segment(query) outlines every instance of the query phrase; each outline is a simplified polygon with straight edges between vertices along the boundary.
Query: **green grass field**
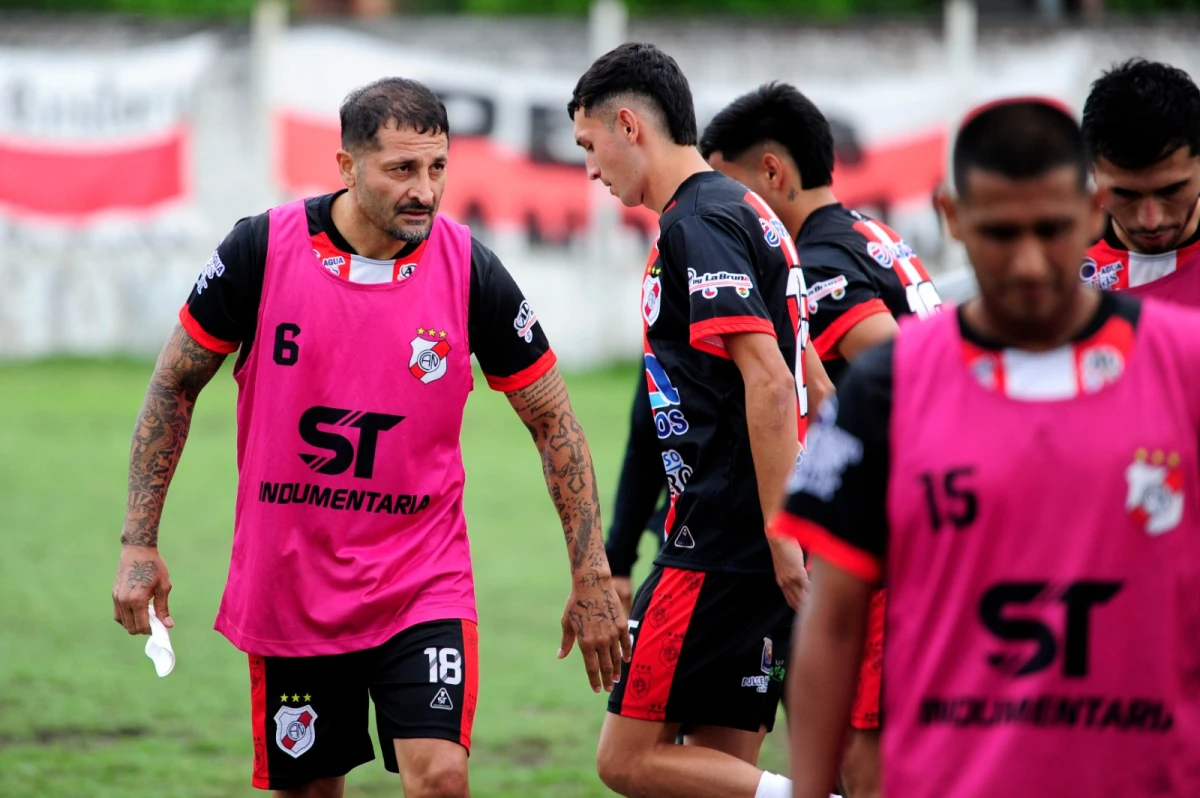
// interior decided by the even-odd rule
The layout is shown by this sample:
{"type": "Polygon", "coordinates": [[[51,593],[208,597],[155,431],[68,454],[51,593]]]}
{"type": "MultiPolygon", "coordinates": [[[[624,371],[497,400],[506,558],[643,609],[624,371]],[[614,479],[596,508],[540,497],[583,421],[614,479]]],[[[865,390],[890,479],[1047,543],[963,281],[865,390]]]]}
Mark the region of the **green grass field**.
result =
{"type": "MultiPolygon", "coordinates": [[[[142,651],[145,637],[131,638],[111,620],[111,589],[123,513],[130,436],[151,367],[149,362],[56,361],[0,367],[0,522],[5,547],[0,558],[0,795],[10,798],[65,796],[192,798],[262,794],[249,787],[251,757],[246,658],[211,628],[228,564],[235,487],[234,388],[227,365],[199,399],[190,439],[167,501],[159,547],[171,571],[176,669],[160,680],[142,651]]],[[[477,796],[592,796],[609,794],[594,774],[594,752],[606,699],[591,692],[577,654],[558,662],[559,619],[570,584],[562,537],[527,433],[502,396],[488,391],[480,378],[465,419],[466,507],[475,561],[481,633],[481,693],[471,761],[472,792],[477,796]]],[[[565,376],[593,451],[606,512],[611,508],[635,377],[631,367],[565,376]]],[[[377,759],[349,775],[347,796],[401,795],[400,783],[377,759]]],[[[781,734],[768,739],[762,765],[785,773],[781,734]]],[[[644,576],[653,553],[653,539],[646,536],[635,580],[644,576]]]]}

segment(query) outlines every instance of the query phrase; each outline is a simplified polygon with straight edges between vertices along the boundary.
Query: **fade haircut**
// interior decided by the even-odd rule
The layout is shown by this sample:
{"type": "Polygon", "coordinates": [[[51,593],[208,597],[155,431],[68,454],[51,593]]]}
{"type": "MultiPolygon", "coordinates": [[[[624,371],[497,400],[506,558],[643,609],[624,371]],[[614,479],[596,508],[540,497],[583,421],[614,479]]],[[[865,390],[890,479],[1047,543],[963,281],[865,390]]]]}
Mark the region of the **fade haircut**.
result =
{"type": "Polygon", "coordinates": [[[445,105],[437,95],[422,83],[404,78],[392,77],[381,79],[350,92],[340,106],[341,145],[344,150],[355,153],[377,150],[379,146],[377,135],[379,129],[391,123],[398,129],[410,128],[421,134],[450,134],[445,105]]]}
{"type": "Polygon", "coordinates": [[[675,145],[695,146],[698,138],[693,98],[688,82],[674,58],[651,43],[625,43],[597,59],[578,81],[567,107],[568,114],[573,121],[578,110],[587,115],[619,101],[635,98],[647,101],[661,117],[661,123],[675,145]]]}
{"type": "Polygon", "coordinates": [[[736,99],[712,119],[701,138],[700,150],[706,159],[718,151],[725,160],[737,160],[754,146],[773,141],[785,148],[798,169],[803,190],[831,185],[834,162],[834,142],[829,122],[816,106],[793,85],[772,81],[736,99]]]}
{"type": "Polygon", "coordinates": [[[1186,72],[1167,64],[1134,58],[1112,68],[1093,83],[1083,111],[1083,131],[1092,159],[1102,157],[1121,169],[1136,170],[1148,167],[1182,147],[1187,146],[1191,155],[1200,155],[1200,89],[1186,72]]]}
{"type": "Polygon", "coordinates": [[[988,104],[970,114],[961,126],[954,142],[953,173],[956,193],[965,198],[969,171],[976,169],[991,172],[1012,180],[1034,178],[1064,166],[1073,166],[1078,174],[1078,185],[1081,191],[1086,187],[1089,164],[1081,130],[1072,115],[1062,106],[1051,101],[1033,98],[1017,98],[988,104]]]}

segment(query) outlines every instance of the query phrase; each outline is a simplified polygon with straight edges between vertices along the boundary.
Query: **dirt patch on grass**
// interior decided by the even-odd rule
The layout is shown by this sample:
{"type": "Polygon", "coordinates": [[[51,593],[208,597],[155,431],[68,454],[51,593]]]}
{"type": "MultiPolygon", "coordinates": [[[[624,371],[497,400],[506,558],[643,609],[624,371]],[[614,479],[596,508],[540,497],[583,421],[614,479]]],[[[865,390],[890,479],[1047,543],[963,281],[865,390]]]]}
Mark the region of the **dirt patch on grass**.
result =
{"type": "Polygon", "coordinates": [[[545,763],[549,758],[551,750],[551,745],[546,739],[535,737],[516,737],[493,747],[491,753],[495,757],[516,765],[527,767],[534,767],[545,763]]]}
{"type": "Polygon", "coordinates": [[[79,743],[107,743],[146,736],[151,733],[151,728],[142,726],[128,726],[108,729],[87,729],[75,727],[67,727],[36,729],[25,735],[0,733],[0,748],[26,745],[43,746],[58,746],[79,743]]]}

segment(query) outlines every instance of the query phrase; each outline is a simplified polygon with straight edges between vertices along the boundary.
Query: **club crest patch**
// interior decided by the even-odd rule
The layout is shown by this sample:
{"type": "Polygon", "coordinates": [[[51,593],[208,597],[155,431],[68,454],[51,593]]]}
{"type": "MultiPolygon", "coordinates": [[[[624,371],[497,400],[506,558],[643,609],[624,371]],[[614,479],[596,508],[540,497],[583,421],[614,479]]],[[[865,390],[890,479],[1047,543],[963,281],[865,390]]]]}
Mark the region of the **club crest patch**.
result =
{"type": "Polygon", "coordinates": [[[309,704],[299,707],[282,706],[275,716],[276,728],[276,740],[278,747],[293,758],[297,758],[311,749],[315,742],[315,722],[317,715],[309,704]]]}
{"type": "Polygon", "coordinates": [[[412,351],[409,368],[411,374],[423,383],[427,384],[439,379],[445,375],[447,370],[447,357],[452,348],[446,338],[446,331],[423,327],[418,329],[418,334],[411,342],[412,351]]]}
{"type": "Polygon", "coordinates": [[[1125,470],[1128,487],[1125,507],[1130,518],[1149,535],[1158,536],[1170,531],[1179,525],[1182,519],[1184,507],[1184,477],[1179,454],[1175,452],[1166,453],[1160,450],[1151,452],[1141,449],[1136,452],[1134,462],[1125,470]]]}

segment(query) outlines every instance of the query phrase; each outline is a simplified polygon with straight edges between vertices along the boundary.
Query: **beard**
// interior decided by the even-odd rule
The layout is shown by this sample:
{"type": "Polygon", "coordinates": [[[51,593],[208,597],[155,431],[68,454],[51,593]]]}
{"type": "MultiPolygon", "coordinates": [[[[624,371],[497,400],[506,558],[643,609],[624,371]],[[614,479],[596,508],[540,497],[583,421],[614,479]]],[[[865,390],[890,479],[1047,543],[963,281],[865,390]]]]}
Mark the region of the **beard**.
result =
{"type": "Polygon", "coordinates": [[[435,216],[435,209],[427,206],[409,204],[402,208],[397,209],[397,212],[410,211],[428,211],[430,215],[427,223],[422,228],[415,228],[405,225],[393,225],[385,229],[387,233],[397,240],[412,244],[419,244],[426,240],[430,234],[435,216]]]}
{"type": "Polygon", "coordinates": [[[438,205],[425,205],[417,201],[409,200],[393,206],[385,200],[371,202],[369,208],[364,207],[367,216],[374,225],[396,240],[411,244],[419,244],[430,236],[438,205]],[[429,214],[427,222],[419,228],[398,222],[396,216],[405,212],[425,212],[429,214]]]}

